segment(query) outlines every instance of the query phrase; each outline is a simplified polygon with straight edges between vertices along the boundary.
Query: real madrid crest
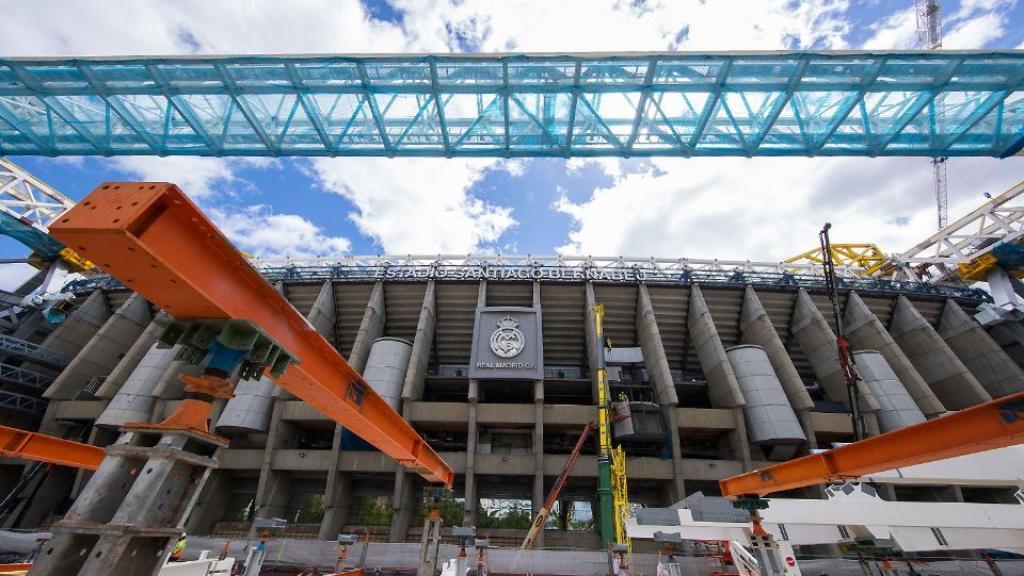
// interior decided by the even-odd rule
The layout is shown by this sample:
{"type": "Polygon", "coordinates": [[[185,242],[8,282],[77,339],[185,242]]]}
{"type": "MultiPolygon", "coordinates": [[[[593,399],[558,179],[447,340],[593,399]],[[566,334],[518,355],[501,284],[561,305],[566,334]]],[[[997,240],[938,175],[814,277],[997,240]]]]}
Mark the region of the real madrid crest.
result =
{"type": "Polygon", "coordinates": [[[492,334],[490,341],[491,350],[498,356],[504,358],[512,358],[520,354],[523,350],[525,346],[525,338],[522,332],[518,329],[519,323],[510,316],[506,316],[497,321],[497,328],[492,334]]]}

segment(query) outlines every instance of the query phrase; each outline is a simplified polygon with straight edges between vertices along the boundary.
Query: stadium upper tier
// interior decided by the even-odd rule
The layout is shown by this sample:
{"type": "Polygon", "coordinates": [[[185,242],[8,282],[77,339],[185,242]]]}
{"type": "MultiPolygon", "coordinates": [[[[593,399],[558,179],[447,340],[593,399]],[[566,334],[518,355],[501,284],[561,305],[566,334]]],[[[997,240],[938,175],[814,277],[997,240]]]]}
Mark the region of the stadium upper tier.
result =
{"type": "Polygon", "coordinates": [[[816,156],[1011,156],[1024,147],[1024,51],[826,52],[372,55],[0,59],[0,155],[398,156],[816,156]]]}

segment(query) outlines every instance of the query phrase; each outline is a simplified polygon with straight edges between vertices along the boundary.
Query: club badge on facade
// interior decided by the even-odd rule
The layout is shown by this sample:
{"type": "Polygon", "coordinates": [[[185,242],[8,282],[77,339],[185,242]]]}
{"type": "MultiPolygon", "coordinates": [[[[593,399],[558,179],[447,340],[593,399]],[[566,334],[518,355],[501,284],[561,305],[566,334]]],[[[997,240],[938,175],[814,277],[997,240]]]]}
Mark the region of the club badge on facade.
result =
{"type": "Polygon", "coordinates": [[[518,329],[519,323],[509,315],[497,321],[497,328],[492,334],[490,340],[490,349],[498,356],[504,358],[511,358],[515,357],[521,353],[525,346],[525,338],[522,332],[518,329]]]}

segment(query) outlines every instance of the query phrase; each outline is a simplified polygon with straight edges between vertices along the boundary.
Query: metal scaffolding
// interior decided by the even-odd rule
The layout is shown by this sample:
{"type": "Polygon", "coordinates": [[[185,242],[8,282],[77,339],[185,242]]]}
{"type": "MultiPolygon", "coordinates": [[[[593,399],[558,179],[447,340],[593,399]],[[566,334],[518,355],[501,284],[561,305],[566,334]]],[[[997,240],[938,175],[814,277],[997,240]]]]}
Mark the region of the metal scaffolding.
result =
{"type": "Polygon", "coordinates": [[[645,53],[350,56],[255,56],[91,59],[0,59],[0,154],[67,155],[431,156],[810,156],[1009,156],[1024,147],[1024,53],[1019,51],[645,53]]]}

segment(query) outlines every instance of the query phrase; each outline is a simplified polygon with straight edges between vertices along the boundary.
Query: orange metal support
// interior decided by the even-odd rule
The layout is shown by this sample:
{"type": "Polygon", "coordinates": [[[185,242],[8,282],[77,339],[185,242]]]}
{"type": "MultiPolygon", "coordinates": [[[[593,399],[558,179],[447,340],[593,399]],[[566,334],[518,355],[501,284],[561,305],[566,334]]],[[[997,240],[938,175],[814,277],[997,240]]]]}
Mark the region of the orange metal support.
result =
{"type": "Polygon", "coordinates": [[[168,183],[104,183],[50,227],[50,233],[156,305],[179,319],[243,319],[252,322],[297,360],[275,382],[387,454],[431,481],[451,486],[454,472],[398,413],[393,410],[283,296],[273,289],[178,187],[168,183]]]}
{"type": "Polygon", "coordinates": [[[94,470],[98,468],[105,455],[103,448],[34,432],[25,431],[0,425],[0,455],[73,467],[94,470]]]}
{"type": "Polygon", "coordinates": [[[1024,391],[924,422],[827,451],[778,464],[719,481],[723,497],[759,496],[846,478],[854,478],[873,473],[1024,443],[1024,391]]]}

